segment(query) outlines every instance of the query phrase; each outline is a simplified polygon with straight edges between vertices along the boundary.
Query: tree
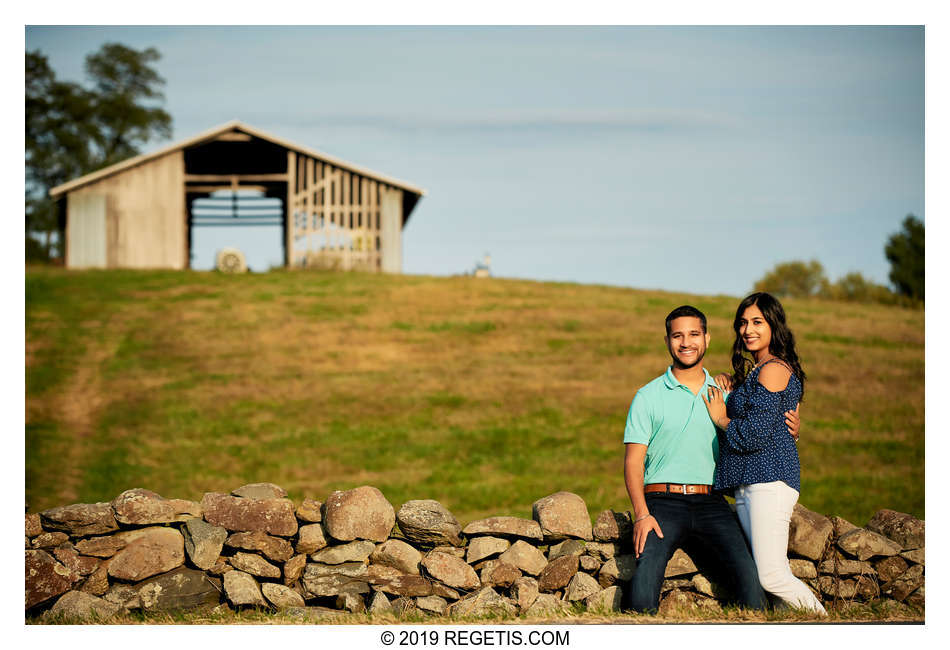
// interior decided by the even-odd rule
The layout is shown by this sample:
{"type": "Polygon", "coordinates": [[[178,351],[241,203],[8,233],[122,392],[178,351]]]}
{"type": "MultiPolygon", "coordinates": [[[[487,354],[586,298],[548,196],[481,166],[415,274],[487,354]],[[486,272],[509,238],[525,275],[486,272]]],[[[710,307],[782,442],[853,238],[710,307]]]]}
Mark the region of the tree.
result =
{"type": "Polygon", "coordinates": [[[809,297],[827,294],[829,286],[822,264],[815,259],[807,263],[800,261],[791,261],[778,264],[754,285],[754,290],[767,292],[779,297],[809,297]]]}
{"type": "Polygon", "coordinates": [[[884,249],[885,255],[891,265],[889,278],[900,294],[920,301],[924,301],[925,285],[925,235],[924,224],[912,214],[908,214],[903,221],[901,231],[893,234],[889,237],[884,249]]]}
{"type": "Polygon", "coordinates": [[[92,81],[93,114],[99,158],[98,166],[106,166],[138,154],[139,148],[154,137],[167,138],[171,136],[171,116],[162,109],[148,103],[164,101],[164,95],[156,88],[165,84],[164,79],[150,66],[162,57],[154,47],[138,51],[117,43],[107,43],[97,52],[86,57],[85,65],[86,73],[92,81]]]}
{"type": "Polygon", "coordinates": [[[859,272],[850,272],[831,285],[829,293],[830,297],[837,300],[866,303],[875,302],[886,304],[894,304],[897,300],[897,296],[886,287],[875,283],[867,279],[859,272]]]}
{"type": "MultiPolygon", "coordinates": [[[[27,235],[44,232],[46,257],[51,256],[51,235],[58,230],[56,204],[48,196],[49,188],[139,153],[139,148],[154,137],[167,138],[171,133],[171,116],[159,107],[151,104],[164,100],[157,88],[165,82],[151,66],[161,56],[153,47],[140,52],[117,43],[108,43],[86,58],[86,71],[92,86],[88,89],[74,83],[58,81],[45,56],[38,51],[27,52],[25,81],[26,179],[25,206],[27,235]]],[[[28,242],[27,249],[32,257],[38,250],[28,242]]]]}

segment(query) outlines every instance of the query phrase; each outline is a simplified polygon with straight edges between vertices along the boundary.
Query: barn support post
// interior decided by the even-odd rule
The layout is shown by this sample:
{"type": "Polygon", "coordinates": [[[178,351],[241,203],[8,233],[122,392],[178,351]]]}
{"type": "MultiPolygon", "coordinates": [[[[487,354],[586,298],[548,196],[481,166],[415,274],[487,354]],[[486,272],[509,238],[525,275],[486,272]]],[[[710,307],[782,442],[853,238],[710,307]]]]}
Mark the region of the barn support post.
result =
{"type": "Polygon", "coordinates": [[[294,224],[296,205],[296,169],[297,165],[296,154],[294,151],[288,150],[287,155],[287,194],[285,224],[285,266],[289,268],[293,267],[294,253],[294,224]]]}

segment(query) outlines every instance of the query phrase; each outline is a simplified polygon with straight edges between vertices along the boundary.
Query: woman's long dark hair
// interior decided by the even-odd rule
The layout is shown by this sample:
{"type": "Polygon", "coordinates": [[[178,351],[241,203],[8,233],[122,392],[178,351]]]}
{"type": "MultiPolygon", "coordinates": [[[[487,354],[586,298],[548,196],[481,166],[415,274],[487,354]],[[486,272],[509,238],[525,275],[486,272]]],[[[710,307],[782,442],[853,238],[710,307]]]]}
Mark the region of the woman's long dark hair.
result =
{"type": "Polygon", "coordinates": [[[803,370],[796,350],[794,337],[786,322],[786,315],[780,301],[768,293],[758,292],[747,296],[738,306],[733,325],[736,335],[732,351],[733,381],[735,386],[741,385],[754,366],[754,362],[745,355],[745,346],[740,333],[740,321],[746,309],[755,304],[762,313],[771,330],[770,353],[788,364],[802,385],[802,394],[804,394],[806,376],[803,370]]]}

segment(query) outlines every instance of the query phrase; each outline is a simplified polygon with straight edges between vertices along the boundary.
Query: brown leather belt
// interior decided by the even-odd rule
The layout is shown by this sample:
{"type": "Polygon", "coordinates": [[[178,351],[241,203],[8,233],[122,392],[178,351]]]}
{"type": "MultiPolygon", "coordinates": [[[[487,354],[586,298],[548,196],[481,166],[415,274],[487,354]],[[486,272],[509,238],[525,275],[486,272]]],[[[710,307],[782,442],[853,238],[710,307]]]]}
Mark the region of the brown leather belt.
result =
{"type": "Polygon", "coordinates": [[[657,484],[648,484],[644,486],[644,493],[650,493],[661,492],[665,493],[690,494],[710,494],[713,486],[707,485],[672,484],[670,483],[659,483],[657,484]]]}

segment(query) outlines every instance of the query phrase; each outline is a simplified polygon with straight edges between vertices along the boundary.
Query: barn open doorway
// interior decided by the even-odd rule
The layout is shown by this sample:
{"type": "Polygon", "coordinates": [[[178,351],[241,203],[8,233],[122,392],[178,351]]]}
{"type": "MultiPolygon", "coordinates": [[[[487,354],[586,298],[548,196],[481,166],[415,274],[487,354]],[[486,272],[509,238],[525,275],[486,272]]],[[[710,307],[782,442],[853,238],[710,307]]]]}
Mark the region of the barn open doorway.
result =
{"type": "Polygon", "coordinates": [[[243,252],[249,270],[259,272],[284,265],[284,203],[280,198],[267,196],[260,189],[219,189],[206,196],[192,199],[189,206],[190,214],[190,268],[197,270],[209,270],[215,268],[216,253],[223,248],[235,248],[243,252]]]}

